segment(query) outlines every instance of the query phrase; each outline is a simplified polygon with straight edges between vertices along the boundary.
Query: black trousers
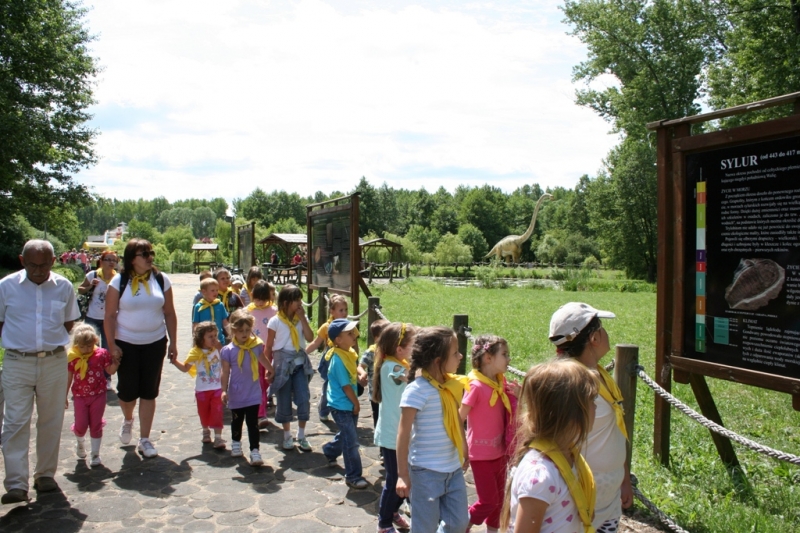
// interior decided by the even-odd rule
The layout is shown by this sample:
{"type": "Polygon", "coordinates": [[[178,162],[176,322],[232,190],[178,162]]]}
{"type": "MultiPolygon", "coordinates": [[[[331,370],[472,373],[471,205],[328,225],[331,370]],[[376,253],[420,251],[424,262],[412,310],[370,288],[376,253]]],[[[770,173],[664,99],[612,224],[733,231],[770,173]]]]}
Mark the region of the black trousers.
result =
{"type": "Polygon", "coordinates": [[[260,438],[258,426],[258,414],[259,404],[235,409],[231,409],[232,413],[231,430],[231,436],[232,440],[241,442],[242,438],[242,433],[243,425],[246,421],[250,450],[258,450],[259,446],[260,438]]]}

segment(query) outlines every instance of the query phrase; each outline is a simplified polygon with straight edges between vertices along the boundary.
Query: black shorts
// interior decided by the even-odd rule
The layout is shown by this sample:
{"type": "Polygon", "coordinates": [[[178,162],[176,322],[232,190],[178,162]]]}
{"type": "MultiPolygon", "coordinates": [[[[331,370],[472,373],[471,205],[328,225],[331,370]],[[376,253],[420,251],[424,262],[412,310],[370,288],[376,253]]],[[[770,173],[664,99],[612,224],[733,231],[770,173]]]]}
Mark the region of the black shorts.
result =
{"type": "Polygon", "coordinates": [[[119,400],[126,402],[134,401],[140,398],[146,400],[153,400],[158,396],[164,359],[166,355],[167,343],[167,336],[151,344],[138,345],[120,341],[115,342],[122,351],[123,356],[117,372],[118,378],[117,393],[119,400]]]}

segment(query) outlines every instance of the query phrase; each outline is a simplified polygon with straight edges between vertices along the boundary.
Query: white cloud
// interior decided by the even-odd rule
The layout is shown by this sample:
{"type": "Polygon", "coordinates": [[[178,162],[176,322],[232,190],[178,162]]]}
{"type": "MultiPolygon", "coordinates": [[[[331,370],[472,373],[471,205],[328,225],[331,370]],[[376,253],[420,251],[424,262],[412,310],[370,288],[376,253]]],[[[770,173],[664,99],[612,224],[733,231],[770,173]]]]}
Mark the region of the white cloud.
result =
{"type": "Polygon", "coordinates": [[[375,186],[385,181],[395,187],[432,189],[489,182],[509,191],[526,183],[572,186],[583,173],[594,173],[615,139],[607,134],[608,125],[588,110],[574,106],[570,67],[584,58],[584,48],[568,35],[550,1],[527,6],[455,3],[448,7],[396,2],[386,8],[380,3],[301,1],[289,4],[236,1],[145,0],[136,2],[98,2],[88,16],[89,29],[100,36],[92,45],[104,68],[96,90],[95,123],[102,133],[96,142],[100,163],[78,177],[101,194],[120,197],[242,197],[257,186],[309,194],[319,190],[350,190],[363,174],[375,186]]]}

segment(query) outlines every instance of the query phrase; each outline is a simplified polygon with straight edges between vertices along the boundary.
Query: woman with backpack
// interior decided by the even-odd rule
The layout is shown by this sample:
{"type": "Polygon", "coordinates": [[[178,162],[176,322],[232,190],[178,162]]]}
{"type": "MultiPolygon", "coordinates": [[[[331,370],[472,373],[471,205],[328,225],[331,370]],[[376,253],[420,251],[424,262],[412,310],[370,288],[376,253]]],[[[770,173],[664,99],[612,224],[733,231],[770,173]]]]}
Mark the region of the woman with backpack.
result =
{"type": "Polygon", "coordinates": [[[104,328],[110,354],[116,359],[121,361],[118,371],[117,393],[124,420],[119,435],[122,444],[128,445],[132,439],[133,414],[138,400],[139,405],[140,433],[137,449],[145,458],[155,457],[159,454],[149,438],[155,411],[164,359],[167,351],[171,362],[177,357],[177,318],[173,301],[173,293],[169,279],[154,266],[155,253],[150,242],[143,239],[133,238],[128,241],[123,256],[123,270],[111,280],[106,296],[104,328]]]}
{"type": "MultiPolygon", "coordinates": [[[[87,301],[84,322],[93,326],[101,339],[101,348],[108,350],[108,345],[104,330],[105,304],[108,285],[117,273],[118,255],[113,251],[108,250],[101,253],[98,268],[87,273],[83,282],[77,289],[79,295],[83,295],[87,301]]],[[[107,387],[111,391],[111,376],[106,374],[107,387]]]]}

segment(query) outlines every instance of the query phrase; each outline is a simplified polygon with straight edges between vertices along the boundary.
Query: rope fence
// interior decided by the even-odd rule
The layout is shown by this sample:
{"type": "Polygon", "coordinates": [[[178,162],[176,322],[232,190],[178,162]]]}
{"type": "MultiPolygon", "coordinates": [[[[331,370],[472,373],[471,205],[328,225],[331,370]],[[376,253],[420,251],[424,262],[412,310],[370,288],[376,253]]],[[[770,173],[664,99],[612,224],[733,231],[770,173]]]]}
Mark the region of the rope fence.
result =
{"type": "Polygon", "coordinates": [[[636,498],[665,525],[674,532],[679,533],[689,533],[672,520],[671,518],[662,511],[641,492],[638,487],[638,480],[632,472],[630,475],[633,493],[636,498]]]}
{"type": "Polygon", "coordinates": [[[319,298],[319,293],[316,298],[311,302],[308,303],[304,302],[301,300],[302,305],[306,307],[311,307],[315,305],[318,302],[319,298]]]}

